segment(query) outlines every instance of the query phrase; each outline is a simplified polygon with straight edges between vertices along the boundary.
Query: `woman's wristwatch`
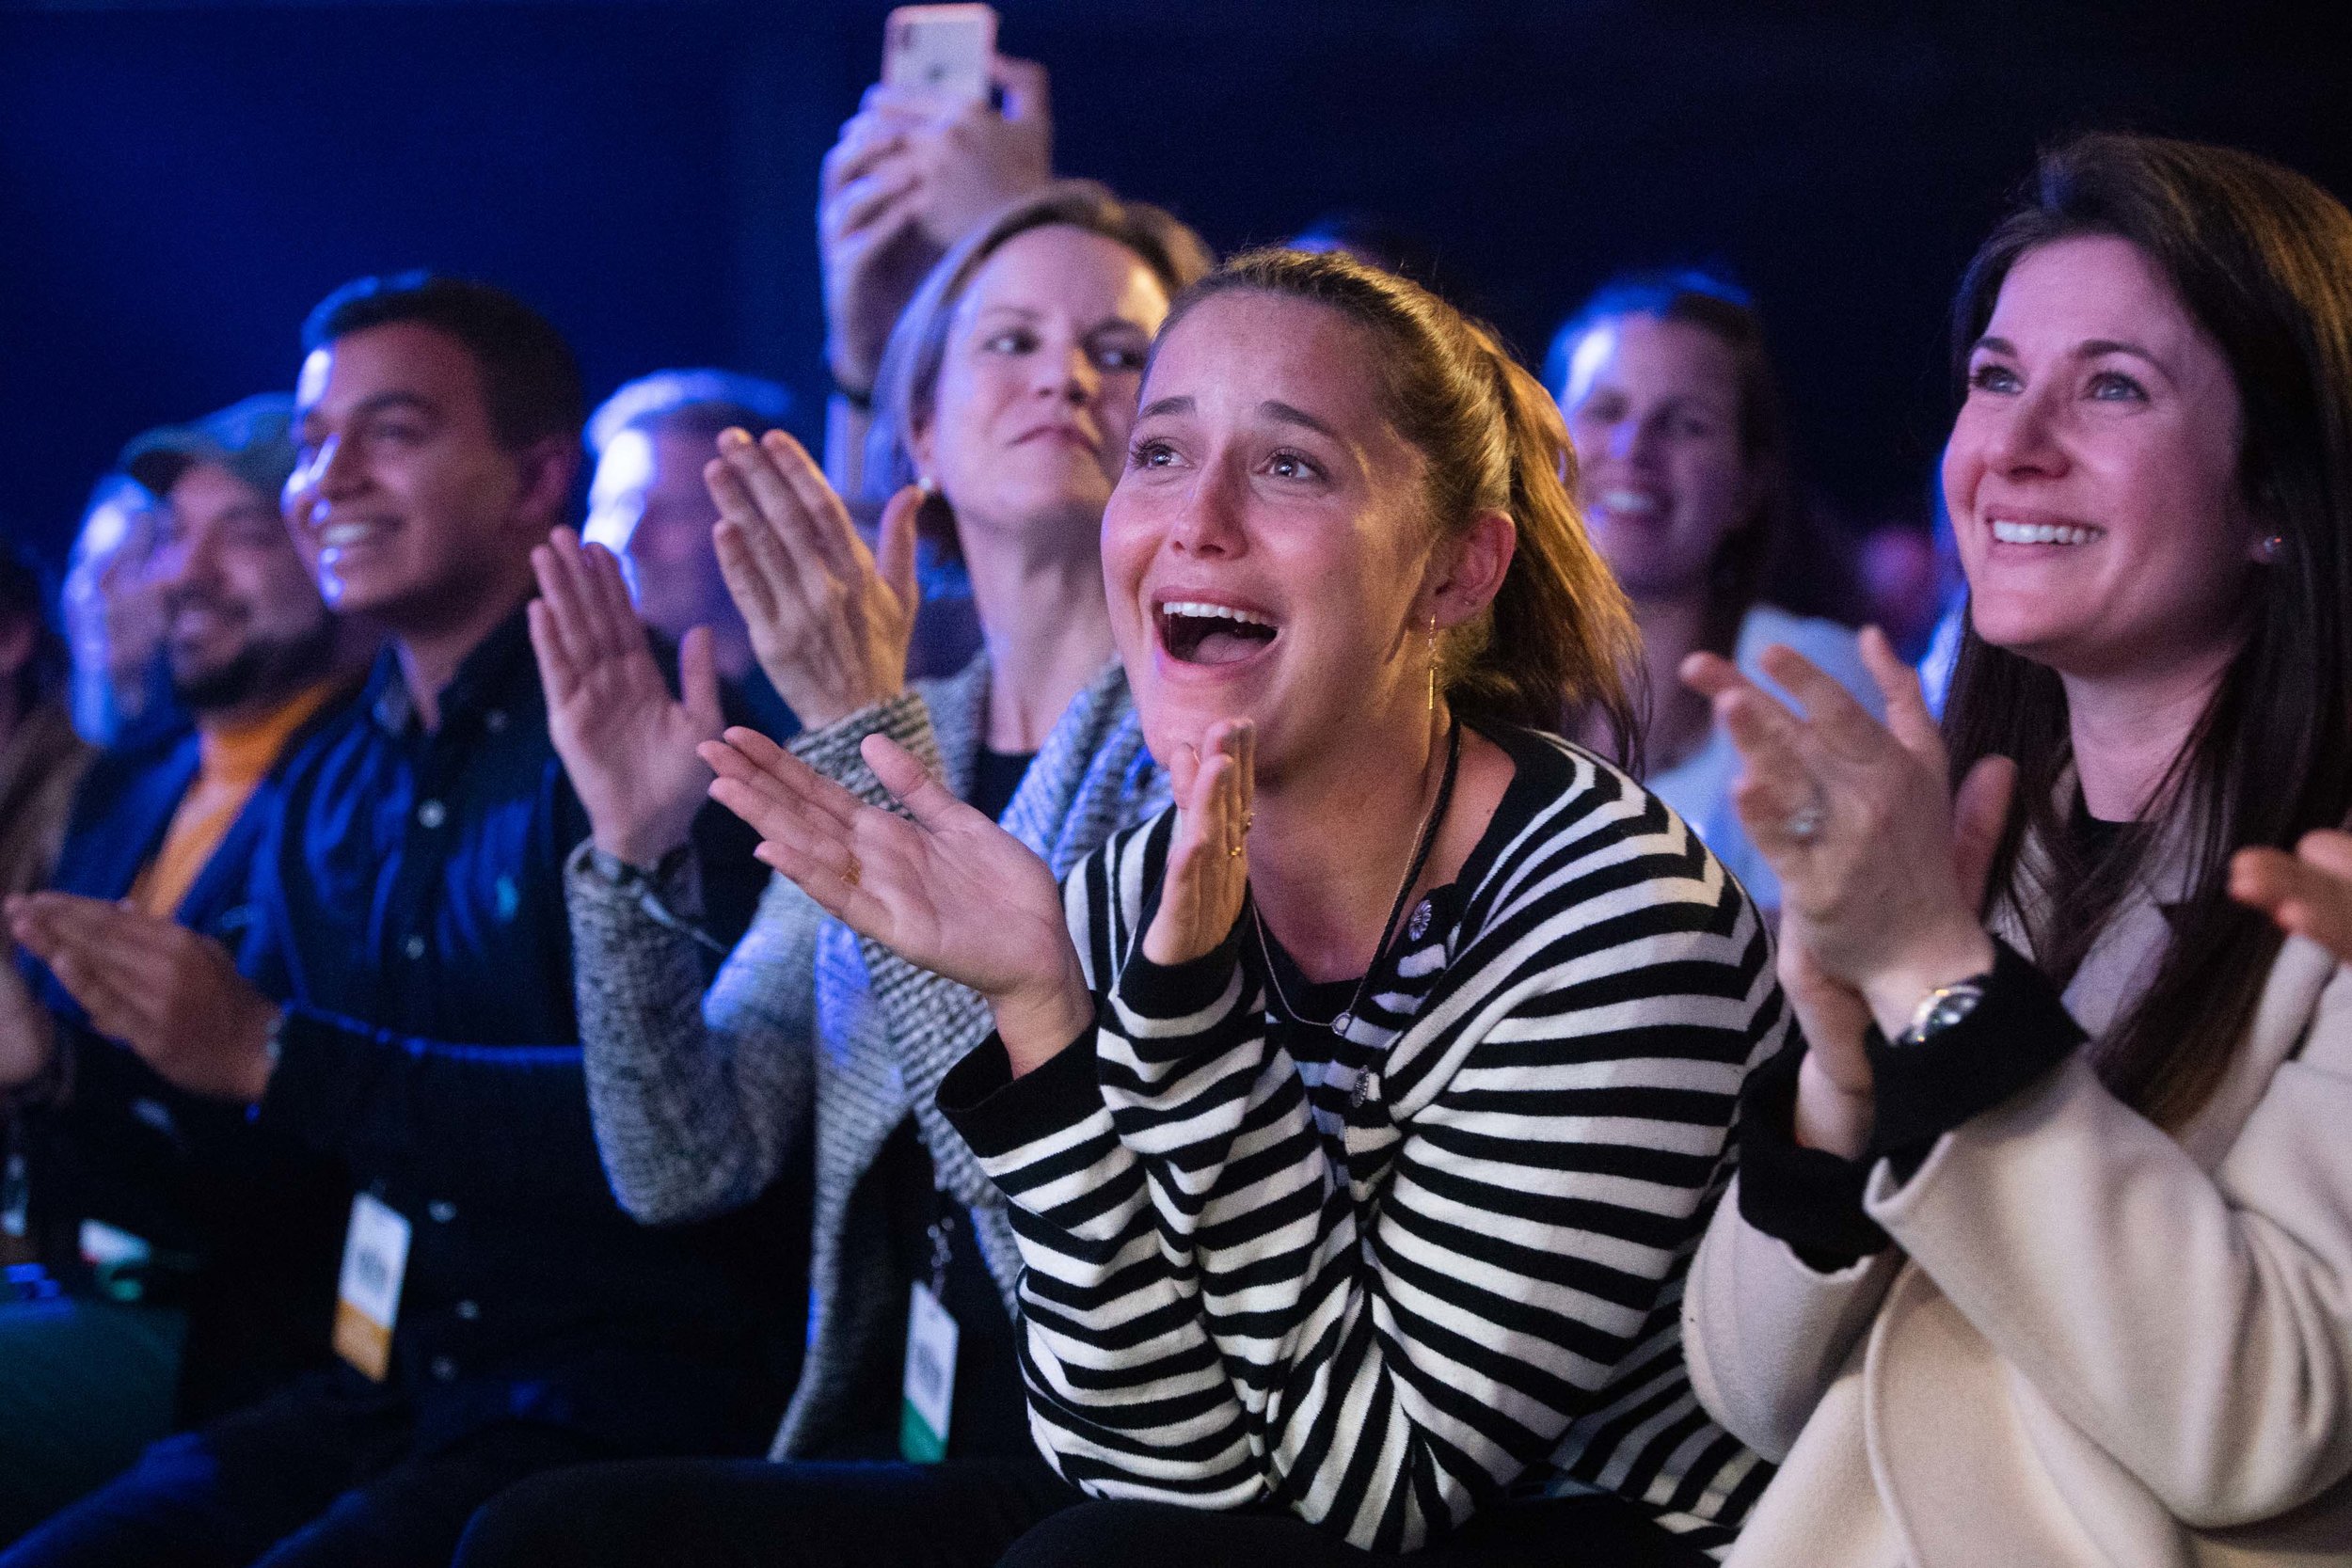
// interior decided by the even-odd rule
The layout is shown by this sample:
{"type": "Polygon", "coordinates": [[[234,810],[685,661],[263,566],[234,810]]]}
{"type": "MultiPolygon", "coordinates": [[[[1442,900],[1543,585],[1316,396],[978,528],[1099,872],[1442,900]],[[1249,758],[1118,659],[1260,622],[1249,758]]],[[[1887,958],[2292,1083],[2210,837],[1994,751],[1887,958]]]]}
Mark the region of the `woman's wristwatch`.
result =
{"type": "Polygon", "coordinates": [[[1917,1005],[1907,1026],[1888,1043],[1897,1049],[1919,1045],[1952,1028],[1968,1017],[1982,1000],[1992,974],[1990,971],[1931,990],[1917,1005]]]}

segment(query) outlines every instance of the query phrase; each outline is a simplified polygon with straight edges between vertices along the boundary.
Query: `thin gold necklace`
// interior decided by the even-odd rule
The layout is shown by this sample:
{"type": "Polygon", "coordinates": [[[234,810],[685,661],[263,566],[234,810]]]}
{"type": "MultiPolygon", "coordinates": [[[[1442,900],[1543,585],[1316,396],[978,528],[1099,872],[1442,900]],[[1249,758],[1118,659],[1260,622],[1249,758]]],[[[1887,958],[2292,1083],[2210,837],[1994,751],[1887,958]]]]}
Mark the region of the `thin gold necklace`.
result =
{"type": "Polygon", "coordinates": [[[1329,1020],[1318,1021],[1305,1016],[1293,1005],[1282,988],[1263,922],[1253,898],[1250,905],[1251,921],[1270,988],[1281,1012],[1293,1022],[1311,1028],[1326,1028],[1344,1037],[1355,1020],[1367,985],[1385,958],[1402,912],[1434,847],[1435,836],[1444,817],[1456,779],[1460,748],[1460,725],[1457,718],[1449,725],[1447,760],[1437,793],[1419,831],[1415,850],[1390,911],[1379,942],[1364,974],[1360,976],[1346,1006],[1329,1020]]]}

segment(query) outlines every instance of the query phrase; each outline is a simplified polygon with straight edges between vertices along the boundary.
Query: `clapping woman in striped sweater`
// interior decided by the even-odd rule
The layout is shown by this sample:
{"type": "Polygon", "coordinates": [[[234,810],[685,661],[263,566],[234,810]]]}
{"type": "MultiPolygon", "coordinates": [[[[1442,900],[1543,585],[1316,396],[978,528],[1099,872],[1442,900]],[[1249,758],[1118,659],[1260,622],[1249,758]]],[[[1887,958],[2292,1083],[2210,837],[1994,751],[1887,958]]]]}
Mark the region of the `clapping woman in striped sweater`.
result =
{"type": "Polygon", "coordinates": [[[1741,1079],[1786,1029],[1763,930],[1744,895],[1681,822],[1623,773],[1553,736],[1565,698],[1631,722],[1620,677],[1633,636],[1624,601],[1578,525],[1557,411],[1489,336],[1419,287],[1340,257],[1263,251],[1230,263],[1179,301],[1156,347],[1103,545],[1115,632],[1151,749],[1171,766],[1177,806],[1089,858],[1059,891],[1036,856],[942,789],[882,736],[865,755],[909,816],[871,808],[743,731],[708,749],[718,797],[762,830],[762,856],[849,924],[989,998],[999,1030],[942,1084],[940,1102],[1014,1207],[1032,1433],[1058,1470],[1099,1498],[1025,1537],[1013,1561],[1364,1560],[1424,1548],[1484,1561],[1681,1561],[1728,1533],[1763,1475],[1697,1408],[1684,1379],[1677,1320],[1682,1272],[1730,1164],[1729,1125],[1741,1079]]]}

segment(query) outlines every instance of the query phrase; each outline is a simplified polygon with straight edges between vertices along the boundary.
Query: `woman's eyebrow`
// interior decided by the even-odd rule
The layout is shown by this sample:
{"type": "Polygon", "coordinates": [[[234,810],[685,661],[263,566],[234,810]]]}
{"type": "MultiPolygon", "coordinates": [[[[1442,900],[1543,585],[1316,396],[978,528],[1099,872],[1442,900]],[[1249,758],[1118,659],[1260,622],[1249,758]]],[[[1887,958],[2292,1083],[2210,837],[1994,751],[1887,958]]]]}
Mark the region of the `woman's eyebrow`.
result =
{"type": "Polygon", "coordinates": [[[1321,434],[1333,440],[1344,443],[1343,437],[1326,422],[1293,405],[1275,400],[1268,400],[1259,404],[1260,412],[1278,421],[1298,425],[1321,434]]]}
{"type": "Polygon", "coordinates": [[[2112,354],[2120,354],[2138,358],[2160,370],[2165,369],[2164,361],[2147,348],[2125,341],[2096,339],[2084,341],[2076,350],[2078,356],[2088,358],[2112,354]]]}

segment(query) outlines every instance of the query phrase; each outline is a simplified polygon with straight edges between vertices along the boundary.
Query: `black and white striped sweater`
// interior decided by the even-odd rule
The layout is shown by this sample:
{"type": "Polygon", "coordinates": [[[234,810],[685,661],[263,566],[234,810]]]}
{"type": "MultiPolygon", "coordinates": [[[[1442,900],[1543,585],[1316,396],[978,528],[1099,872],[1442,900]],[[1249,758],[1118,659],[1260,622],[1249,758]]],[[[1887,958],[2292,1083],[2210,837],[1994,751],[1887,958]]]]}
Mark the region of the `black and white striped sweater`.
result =
{"type": "Polygon", "coordinates": [[[1745,1071],[1779,1048],[1788,1025],[1757,912],[1687,827],[1628,776],[1555,737],[1502,730],[1518,774],[1460,878],[1417,911],[1344,1039],[1270,1018],[1257,952],[1234,935],[1216,953],[1171,970],[1139,954],[1172,833],[1172,813],[1110,841],[1065,882],[1066,912],[1101,1005],[1092,1033],[1017,1083],[993,1038],[948,1075],[939,1101],[1009,1199],[1025,1265],[1019,1291],[1033,1434],[1058,1470],[1089,1492],[1208,1507],[1280,1504],[1371,1550],[1409,1550],[1509,1492],[1615,1490],[1707,1545],[1724,1542],[1769,1475],[1765,1465],[1708,1420],[1687,1386],[1677,1323],[1683,1274],[1732,1165],[1731,1121],[1745,1071]]]}

